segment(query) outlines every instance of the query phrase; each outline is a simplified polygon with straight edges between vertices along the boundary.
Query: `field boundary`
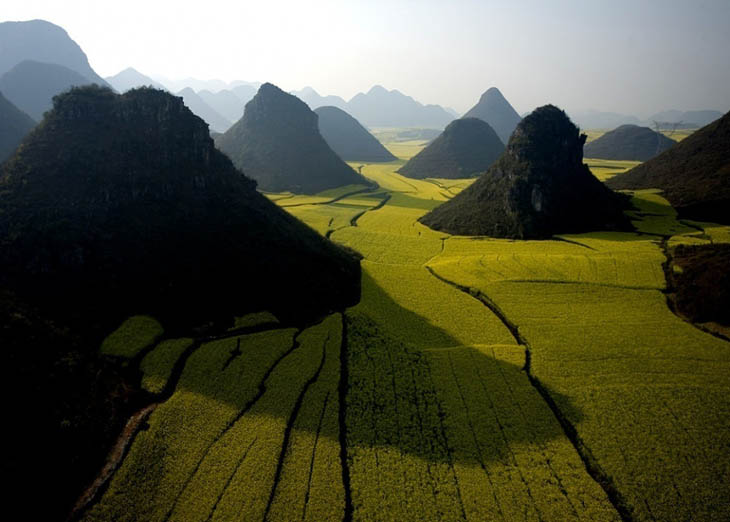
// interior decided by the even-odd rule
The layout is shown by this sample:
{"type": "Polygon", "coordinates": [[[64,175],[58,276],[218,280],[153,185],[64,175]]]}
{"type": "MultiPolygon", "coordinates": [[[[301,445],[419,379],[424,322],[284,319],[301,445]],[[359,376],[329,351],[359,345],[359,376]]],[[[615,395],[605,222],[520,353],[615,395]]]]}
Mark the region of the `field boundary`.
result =
{"type": "Polygon", "coordinates": [[[519,327],[509,319],[493,300],[481,291],[451,281],[439,275],[431,267],[425,266],[429,273],[439,280],[469,295],[481,303],[496,315],[513,336],[518,344],[525,347],[525,363],[523,369],[534,389],[538,392],[550,409],[567,437],[580,457],[589,475],[603,490],[621,518],[625,522],[633,522],[632,509],[613,483],[610,477],[602,468],[593,455],[590,449],[582,440],[578,434],[576,429],[563,413],[553,399],[549,392],[531,372],[531,348],[529,343],[519,331],[519,327]]]}

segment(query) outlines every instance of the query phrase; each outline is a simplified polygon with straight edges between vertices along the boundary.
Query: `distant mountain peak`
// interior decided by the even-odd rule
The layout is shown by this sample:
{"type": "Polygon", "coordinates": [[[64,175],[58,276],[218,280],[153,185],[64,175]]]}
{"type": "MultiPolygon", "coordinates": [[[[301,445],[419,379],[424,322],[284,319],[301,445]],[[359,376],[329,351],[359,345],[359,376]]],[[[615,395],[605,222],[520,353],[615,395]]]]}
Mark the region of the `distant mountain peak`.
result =
{"type": "Polygon", "coordinates": [[[462,117],[467,118],[472,117],[481,119],[485,121],[495,130],[502,141],[506,144],[509,140],[510,136],[521,119],[519,115],[498,89],[495,87],[491,87],[482,94],[477,104],[462,117]]]}
{"type": "Polygon", "coordinates": [[[425,105],[397,90],[388,90],[380,85],[375,85],[366,93],[359,92],[347,104],[346,110],[362,124],[367,126],[390,127],[413,127],[442,129],[455,118],[440,105],[425,105]]]}
{"type": "Polygon", "coordinates": [[[91,67],[87,57],[81,48],[69,35],[65,29],[48,21],[36,19],[30,21],[8,22],[0,23],[0,76],[24,60],[30,60],[61,65],[79,74],[91,82],[106,86],[108,85],[91,67]]]}
{"type": "Polygon", "coordinates": [[[375,85],[370,88],[370,89],[367,94],[371,94],[386,93],[391,92],[387,90],[387,89],[380,85],[375,85]]]}

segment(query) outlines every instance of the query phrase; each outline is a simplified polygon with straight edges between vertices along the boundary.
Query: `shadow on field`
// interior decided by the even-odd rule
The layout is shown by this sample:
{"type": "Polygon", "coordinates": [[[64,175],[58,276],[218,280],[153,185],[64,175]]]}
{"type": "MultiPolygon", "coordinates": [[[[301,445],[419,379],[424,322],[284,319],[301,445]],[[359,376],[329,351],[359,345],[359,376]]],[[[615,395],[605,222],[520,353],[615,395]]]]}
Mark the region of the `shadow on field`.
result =
{"type": "MultiPolygon", "coordinates": [[[[533,444],[541,447],[545,441],[566,437],[561,426],[524,371],[524,348],[520,346],[467,347],[423,317],[400,306],[363,271],[363,296],[368,300],[345,313],[347,388],[345,418],[348,456],[372,449],[387,449],[428,461],[484,467],[493,462],[516,467],[513,445],[533,444]],[[451,347],[440,349],[428,349],[433,346],[451,347]]],[[[257,384],[265,389],[254,406],[239,392],[240,382],[230,378],[230,372],[240,372],[235,364],[218,364],[205,381],[187,379],[184,370],[178,389],[205,396],[243,411],[250,408],[258,414],[278,418],[284,423],[294,422],[297,429],[311,430],[342,443],[340,428],[336,423],[299,422],[292,418],[291,402],[265,399],[267,394],[281,395],[281,378],[273,379],[276,369],[257,384]]],[[[164,424],[165,433],[151,433],[142,443],[173,441],[177,437],[171,431],[188,429],[185,409],[176,411],[176,422],[164,424]]],[[[242,366],[246,364],[245,342],[239,350],[236,337],[215,342],[225,355],[218,353],[216,361],[228,360],[228,356],[240,358],[242,366]]],[[[565,396],[550,390],[550,394],[569,418],[579,420],[582,416],[565,396]]],[[[292,330],[281,329],[277,335],[280,342],[294,343],[292,330]]],[[[149,448],[143,454],[158,455],[164,461],[166,452],[149,448]]],[[[149,461],[135,463],[147,469],[158,467],[149,461]]],[[[324,406],[307,408],[320,416],[324,406]]],[[[291,379],[291,383],[311,377],[303,374],[291,379]]],[[[338,343],[329,343],[327,350],[339,349],[338,343]]],[[[159,429],[151,422],[153,432],[159,429]]]]}
{"type": "MultiPolygon", "coordinates": [[[[348,446],[373,447],[389,447],[425,460],[485,466],[492,462],[516,466],[510,446],[530,444],[541,446],[547,441],[566,437],[563,429],[548,405],[530,382],[524,369],[525,353],[523,346],[468,347],[423,317],[399,305],[363,271],[363,294],[370,303],[360,305],[347,313],[349,384],[347,406],[348,446]],[[425,345],[451,347],[438,349],[421,349],[425,345]],[[385,322],[386,317],[398,319],[385,322]]],[[[549,393],[566,416],[578,422],[583,416],[567,396],[550,389],[549,393]]]]}

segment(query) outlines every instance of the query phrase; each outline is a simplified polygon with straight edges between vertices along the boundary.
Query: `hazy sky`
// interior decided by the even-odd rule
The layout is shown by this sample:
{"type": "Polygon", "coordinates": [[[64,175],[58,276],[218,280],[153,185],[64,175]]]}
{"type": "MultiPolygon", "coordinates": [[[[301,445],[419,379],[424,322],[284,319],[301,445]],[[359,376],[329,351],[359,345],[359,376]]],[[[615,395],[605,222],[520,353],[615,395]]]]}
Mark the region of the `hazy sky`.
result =
{"type": "Polygon", "coordinates": [[[322,94],[336,94],[347,98],[376,84],[407,93],[423,103],[439,103],[465,112],[489,86],[498,86],[520,114],[550,101],[568,110],[593,109],[630,113],[642,117],[666,108],[730,110],[730,0],[534,0],[530,1],[410,0],[193,1],[125,0],[120,1],[2,0],[0,21],[42,18],[62,26],[85,51],[93,68],[104,77],[131,66],[150,76],[213,78],[270,81],[289,91],[310,85],[322,94]]]}

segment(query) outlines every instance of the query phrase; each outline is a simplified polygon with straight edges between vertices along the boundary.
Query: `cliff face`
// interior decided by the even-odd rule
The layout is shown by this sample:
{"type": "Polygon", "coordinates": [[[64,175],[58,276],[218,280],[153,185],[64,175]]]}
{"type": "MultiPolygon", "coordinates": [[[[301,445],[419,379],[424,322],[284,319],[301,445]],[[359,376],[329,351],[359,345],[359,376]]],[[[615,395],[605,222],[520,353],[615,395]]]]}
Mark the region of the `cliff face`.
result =
{"type": "Polygon", "coordinates": [[[266,308],[281,314],[315,314],[355,302],[358,298],[359,268],[355,260],[255,192],[255,182],[242,174],[214,146],[205,123],[186,108],[181,99],[161,91],[140,88],[119,96],[106,89],[88,87],[75,89],[54,99],[54,108],[2,169],[0,207],[1,283],[15,287],[59,295],[66,291],[97,296],[101,292],[116,296],[120,302],[139,300],[152,311],[167,317],[183,298],[186,316],[266,308]]]}
{"type": "Polygon", "coordinates": [[[449,124],[441,135],[399,169],[398,172],[408,177],[422,179],[430,177],[437,178],[460,178],[475,177],[487,170],[499,157],[504,150],[504,146],[495,132],[488,123],[476,118],[466,118],[455,120],[449,124]]]}
{"type": "Polygon", "coordinates": [[[225,133],[216,139],[217,146],[232,159],[235,165],[257,181],[260,189],[274,192],[287,191],[310,194],[350,184],[367,184],[366,180],[349,167],[327,144],[319,132],[316,114],[302,101],[271,84],[263,84],[253,99],[246,105],[243,117],[225,133]]]}
{"type": "Polygon", "coordinates": [[[596,179],[582,162],[582,150],[585,139],[561,109],[548,105],[535,110],[517,126],[505,151],[496,163],[472,185],[455,197],[424,216],[421,221],[431,228],[461,235],[484,235],[519,239],[548,238],[555,234],[605,229],[626,228],[629,222],[623,214],[624,198],[612,192],[596,179]]]}

